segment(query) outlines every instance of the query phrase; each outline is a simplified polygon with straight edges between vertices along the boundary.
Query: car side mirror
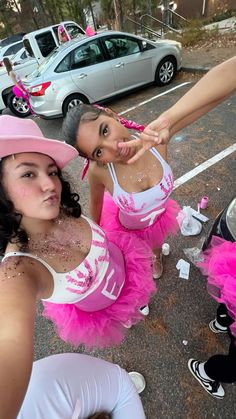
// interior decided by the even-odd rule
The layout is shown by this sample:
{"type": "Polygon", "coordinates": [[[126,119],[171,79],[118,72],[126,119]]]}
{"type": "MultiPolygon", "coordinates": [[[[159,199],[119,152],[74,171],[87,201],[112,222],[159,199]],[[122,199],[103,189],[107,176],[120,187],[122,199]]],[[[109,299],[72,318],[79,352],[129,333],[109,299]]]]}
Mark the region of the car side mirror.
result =
{"type": "Polygon", "coordinates": [[[145,50],[147,49],[147,42],[146,41],[142,41],[142,49],[145,50]]]}

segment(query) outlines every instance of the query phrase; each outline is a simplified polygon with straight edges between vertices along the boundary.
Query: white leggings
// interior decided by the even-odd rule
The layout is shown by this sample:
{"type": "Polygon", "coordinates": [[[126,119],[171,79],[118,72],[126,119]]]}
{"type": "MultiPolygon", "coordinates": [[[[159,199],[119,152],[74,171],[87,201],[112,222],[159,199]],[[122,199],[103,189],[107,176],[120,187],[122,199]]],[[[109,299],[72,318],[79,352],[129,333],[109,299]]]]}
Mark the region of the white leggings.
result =
{"type": "Polygon", "coordinates": [[[146,419],[140,398],[127,372],[116,365],[97,358],[82,354],[72,353],[67,353],[50,356],[41,360],[34,362],[33,369],[27,393],[17,419],[87,419],[87,417],[97,412],[105,412],[110,413],[113,419],[146,419]]]}

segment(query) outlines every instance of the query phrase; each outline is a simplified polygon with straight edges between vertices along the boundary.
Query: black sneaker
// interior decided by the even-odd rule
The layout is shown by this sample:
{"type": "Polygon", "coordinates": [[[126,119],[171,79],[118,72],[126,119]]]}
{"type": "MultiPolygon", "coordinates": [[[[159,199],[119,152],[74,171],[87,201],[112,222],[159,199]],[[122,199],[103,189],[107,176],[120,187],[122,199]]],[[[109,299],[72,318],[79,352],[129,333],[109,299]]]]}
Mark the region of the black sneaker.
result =
{"type": "Polygon", "coordinates": [[[218,323],[216,319],[212,320],[209,324],[209,327],[212,332],[217,333],[227,333],[228,329],[227,327],[222,326],[218,323]]]}
{"type": "Polygon", "coordinates": [[[220,383],[216,381],[209,379],[203,378],[200,374],[199,370],[199,366],[201,363],[200,361],[192,359],[191,358],[188,362],[188,367],[193,376],[194,376],[206,391],[212,396],[219,399],[223,399],[225,393],[224,389],[220,383]]]}

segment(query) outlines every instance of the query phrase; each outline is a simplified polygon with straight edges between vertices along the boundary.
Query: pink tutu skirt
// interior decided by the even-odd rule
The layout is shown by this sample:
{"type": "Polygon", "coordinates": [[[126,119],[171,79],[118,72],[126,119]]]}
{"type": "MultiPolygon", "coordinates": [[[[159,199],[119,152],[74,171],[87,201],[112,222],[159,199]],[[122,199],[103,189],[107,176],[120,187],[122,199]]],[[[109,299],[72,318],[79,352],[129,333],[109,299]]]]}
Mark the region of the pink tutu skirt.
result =
{"type": "Polygon", "coordinates": [[[148,304],[151,296],[156,292],[156,286],[152,278],[151,263],[151,253],[149,247],[140,240],[123,233],[107,233],[108,240],[116,245],[123,252],[125,264],[125,282],[119,297],[108,307],[101,310],[90,312],[83,311],[74,304],[59,304],[43,301],[44,309],[43,315],[54,322],[57,332],[61,339],[76,346],[83,344],[86,348],[97,347],[107,347],[117,345],[121,343],[127,330],[124,325],[134,325],[145,317],[138,310],[143,306],[148,304]]]}
{"type": "Polygon", "coordinates": [[[234,336],[236,336],[236,243],[229,242],[213,235],[210,248],[203,252],[204,261],[198,264],[204,274],[208,276],[207,280],[208,282],[207,287],[210,294],[217,302],[225,304],[229,314],[235,321],[230,328],[234,336]]]}
{"type": "Polygon", "coordinates": [[[100,224],[102,228],[106,231],[122,231],[130,234],[134,233],[138,237],[146,242],[152,249],[156,248],[160,248],[164,242],[167,236],[171,235],[175,235],[179,230],[179,226],[176,218],[180,210],[180,208],[177,202],[171,199],[168,199],[166,209],[157,219],[152,225],[141,229],[130,230],[123,226],[122,225],[119,220],[119,209],[108,192],[107,191],[104,195],[103,207],[100,224]]]}
{"type": "MultiPolygon", "coordinates": [[[[16,86],[15,85],[12,89],[12,91],[17,98],[22,98],[26,100],[28,99],[28,93],[26,90],[24,93],[16,86]]],[[[22,87],[21,85],[22,89],[24,89],[23,85],[22,87]]]]}

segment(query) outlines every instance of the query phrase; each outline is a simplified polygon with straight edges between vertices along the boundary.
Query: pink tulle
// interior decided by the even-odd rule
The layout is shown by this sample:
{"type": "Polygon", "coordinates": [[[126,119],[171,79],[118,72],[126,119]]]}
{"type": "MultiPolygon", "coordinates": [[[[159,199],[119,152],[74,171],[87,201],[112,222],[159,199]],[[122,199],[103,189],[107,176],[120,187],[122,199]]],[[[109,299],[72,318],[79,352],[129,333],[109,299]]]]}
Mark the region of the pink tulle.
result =
{"type": "Polygon", "coordinates": [[[229,242],[213,235],[210,248],[203,252],[204,261],[198,264],[204,274],[208,276],[207,280],[208,282],[207,288],[210,294],[217,302],[225,304],[230,315],[235,321],[230,327],[234,336],[236,336],[236,243],[229,242]]]}
{"type": "Polygon", "coordinates": [[[32,115],[34,115],[34,113],[31,107],[29,99],[29,94],[27,90],[25,88],[22,82],[20,81],[18,81],[18,83],[23,90],[23,93],[17,86],[13,86],[12,91],[17,98],[23,98],[27,104],[28,107],[32,115]]]}
{"type": "Polygon", "coordinates": [[[105,309],[93,312],[86,312],[81,310],[73,304],[56,304],[43,301],[44,307],[43,315],[53,321],[60,337],[64,340],[76,346],[84,344],[86,348],[97,347],[107,347],[117,345],[121,343],[127,330],[123,325],[128,323],[132,325],[143,319],[143,315],[140,313],[139,308],[147,304],[156,290],[156,286],[152,278],[151,265],[151,255],[149,247],[144,244],[141,240],[132,238],[125,233],[107,233],[108,240],[117,245],[123,251],[126,269],[125,276],[125,283],[118,299],[111,305],[105,309]]]}
{"type": "Polygon", "coordinates": [[[120,231],[127,232],[130,234],[135,233],[136,237],[137,236],[146,242],[152,249],[161,247],[165,240],[168,235],[172,234],[172,235],[176,234],[179,229],[179,226],[176,218],[180,209],[180,208],[176,201],[168,198],[166,210],[160,215],[154,224],[150,226],[143,229],[129,230],[122,226],[119,220],[119,209],[108,192],[104,194],[103,209],[100,224],[102,228],[107,231],[120,231]]]}
{"type": "Polygon", "coordinates": [[[23,92],[16,86],[15,85],[12,89],[12,91],[17,98],[21,98],[28,99],[28,94],[27,92],[23,92]]]}

